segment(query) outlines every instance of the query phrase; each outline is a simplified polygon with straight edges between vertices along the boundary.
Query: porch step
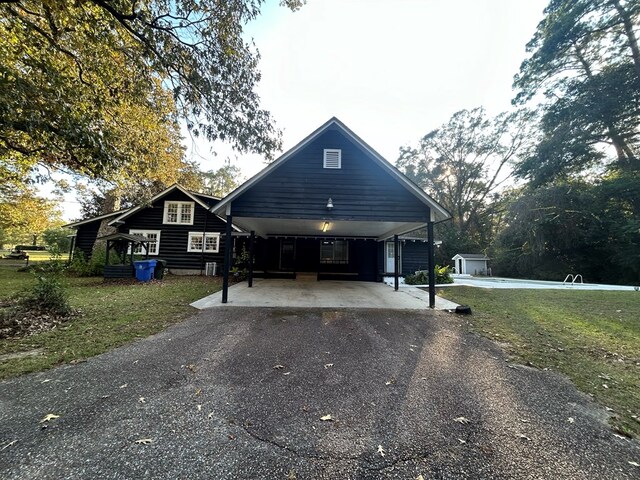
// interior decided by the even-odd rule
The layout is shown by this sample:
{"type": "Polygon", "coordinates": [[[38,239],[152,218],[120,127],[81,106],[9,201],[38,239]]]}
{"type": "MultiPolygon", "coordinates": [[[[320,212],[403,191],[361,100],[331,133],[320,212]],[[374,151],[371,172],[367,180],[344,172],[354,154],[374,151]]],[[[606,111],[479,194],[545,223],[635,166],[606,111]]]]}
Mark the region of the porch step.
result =
{"type": "Polygon", "coordinates": [[[317,273],[313,272],[296,272],[296,281],[317,281],[318,275],[317,273]]]}

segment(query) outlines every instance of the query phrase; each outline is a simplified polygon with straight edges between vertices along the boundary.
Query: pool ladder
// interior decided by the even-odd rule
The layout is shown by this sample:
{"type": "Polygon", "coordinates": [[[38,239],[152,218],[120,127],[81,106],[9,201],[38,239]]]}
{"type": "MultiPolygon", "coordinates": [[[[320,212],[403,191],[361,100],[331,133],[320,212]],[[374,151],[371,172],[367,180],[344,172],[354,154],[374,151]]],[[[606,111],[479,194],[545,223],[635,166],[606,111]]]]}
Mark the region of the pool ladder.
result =
{"type": "Polygon", "coordinates": [[[571,285],[578,283],[578,278],[580,284],[583,284],[583,279],[581,274],[575,274],[577,275],[569,274],[564,278],[563,285],[568,283],[570,280],[571,285]]]}

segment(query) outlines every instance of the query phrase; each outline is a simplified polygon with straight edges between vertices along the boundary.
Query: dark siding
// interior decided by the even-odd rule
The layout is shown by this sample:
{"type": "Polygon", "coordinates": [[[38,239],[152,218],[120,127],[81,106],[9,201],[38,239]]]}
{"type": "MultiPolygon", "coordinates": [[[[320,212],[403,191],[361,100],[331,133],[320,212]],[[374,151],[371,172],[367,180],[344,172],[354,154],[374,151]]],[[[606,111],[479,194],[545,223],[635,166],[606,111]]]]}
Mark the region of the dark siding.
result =
{"type": "MultiPolygon", "coordinates": [[[[401,275],[413,274],[416,270],[427,270],[428,253],[427,250],[427,243],[421,241],[401,240],[401,275]]],[[[379,242],[377,252],[378,273],[394,274],[392,272],[386,272],[385,242],[379,242]]]]}
{"type": "Polygon", "coordinates": [[[119,227],[120,232],[128,233],[130,229],[155,230],[161,230],[159,254],[149,257],[163,259],[168,262],[168,268],[191,269],[203,269],[205,262],[218,262],[218,272],[222,269],[225,240],[225,233],[226,223],[196,203],[194,209],[194,225],[185,225],[163,224],[164,202],[169,200],[180,201],[192,201],[189,197],[178,191],[174,191],[148,207],[144,208],[125,220],[124,224],[119,227]],[[205,253],[204,260],[201,252],[187,252],[188,232],[203,232],[206,218],[206,232],[220,232],[220,245],[219,252],[214,254],[205,253]]]}
{"type": "Polygon", "coordinates": [[[77,228],[76,233],[75,248],[82,251],[87,259],[91,257],[94,245],[101,222],[101,220],[96,220],[96,221],[81,225],[77,228]]]}
{"type": "Polygon", "coordinates": [[[309,219],[324,218],[338,220],[429,221],[429,209],[363,151],[337,130],[328,130],[315,140],[234,201],[232,205],[232,214],[238,216],[268,217],[309,219]],[[323,152],[324,148],[338,148],[342,150],[342,169],[323,169],[323,152]],[[326,204],[330,196],[335,207],[331,212],[327,211],[326,204]]]}
{"type": "Polygon", "coordinates": [[[409,240],[404,242],[402,246],[402,271],[404,275],[412,274],[419,270],[428,270],[428,254],[427,250],[428,245],[427,242],[409,240]]]}

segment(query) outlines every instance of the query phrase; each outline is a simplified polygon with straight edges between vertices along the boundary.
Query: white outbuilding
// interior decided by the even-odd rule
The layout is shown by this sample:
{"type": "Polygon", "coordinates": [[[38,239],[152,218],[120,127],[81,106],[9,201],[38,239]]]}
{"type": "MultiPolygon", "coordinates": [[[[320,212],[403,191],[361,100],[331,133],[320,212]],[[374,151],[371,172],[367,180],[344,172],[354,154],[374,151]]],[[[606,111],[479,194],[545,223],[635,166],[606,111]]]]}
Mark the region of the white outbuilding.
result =
{"type": "Polygon", "coordinates": [[[455,273],[459,274],[474,275],[488,275],[490,273],[487,267],[487,262],[489,258],[482,254],[457,254],[451,259],[454,261],[455,269],[455,273]]]}

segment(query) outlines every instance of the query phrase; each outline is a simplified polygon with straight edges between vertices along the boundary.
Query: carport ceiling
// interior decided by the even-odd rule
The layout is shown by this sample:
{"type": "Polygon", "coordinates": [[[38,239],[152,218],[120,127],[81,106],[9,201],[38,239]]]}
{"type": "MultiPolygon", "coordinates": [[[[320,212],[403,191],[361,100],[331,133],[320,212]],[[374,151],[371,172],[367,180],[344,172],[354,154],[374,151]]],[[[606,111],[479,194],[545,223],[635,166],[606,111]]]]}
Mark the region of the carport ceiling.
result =
{"type": "Polygon", "coordinates": [[[390,222],[360,221],[347,221],[343,220],[335,221],[328,219],[291,219],[244,217],[233,217],[233,224],[247,231],[255,231],[257,235],[264,237],[271,236],[344,237],[362,237],[375,238],[379,240],[384,240],[395,234],[402,234],[425,226],[424,223],[390,222]],[[323,229],[325,222],[328,224],[324,232],[323,229]]]}

